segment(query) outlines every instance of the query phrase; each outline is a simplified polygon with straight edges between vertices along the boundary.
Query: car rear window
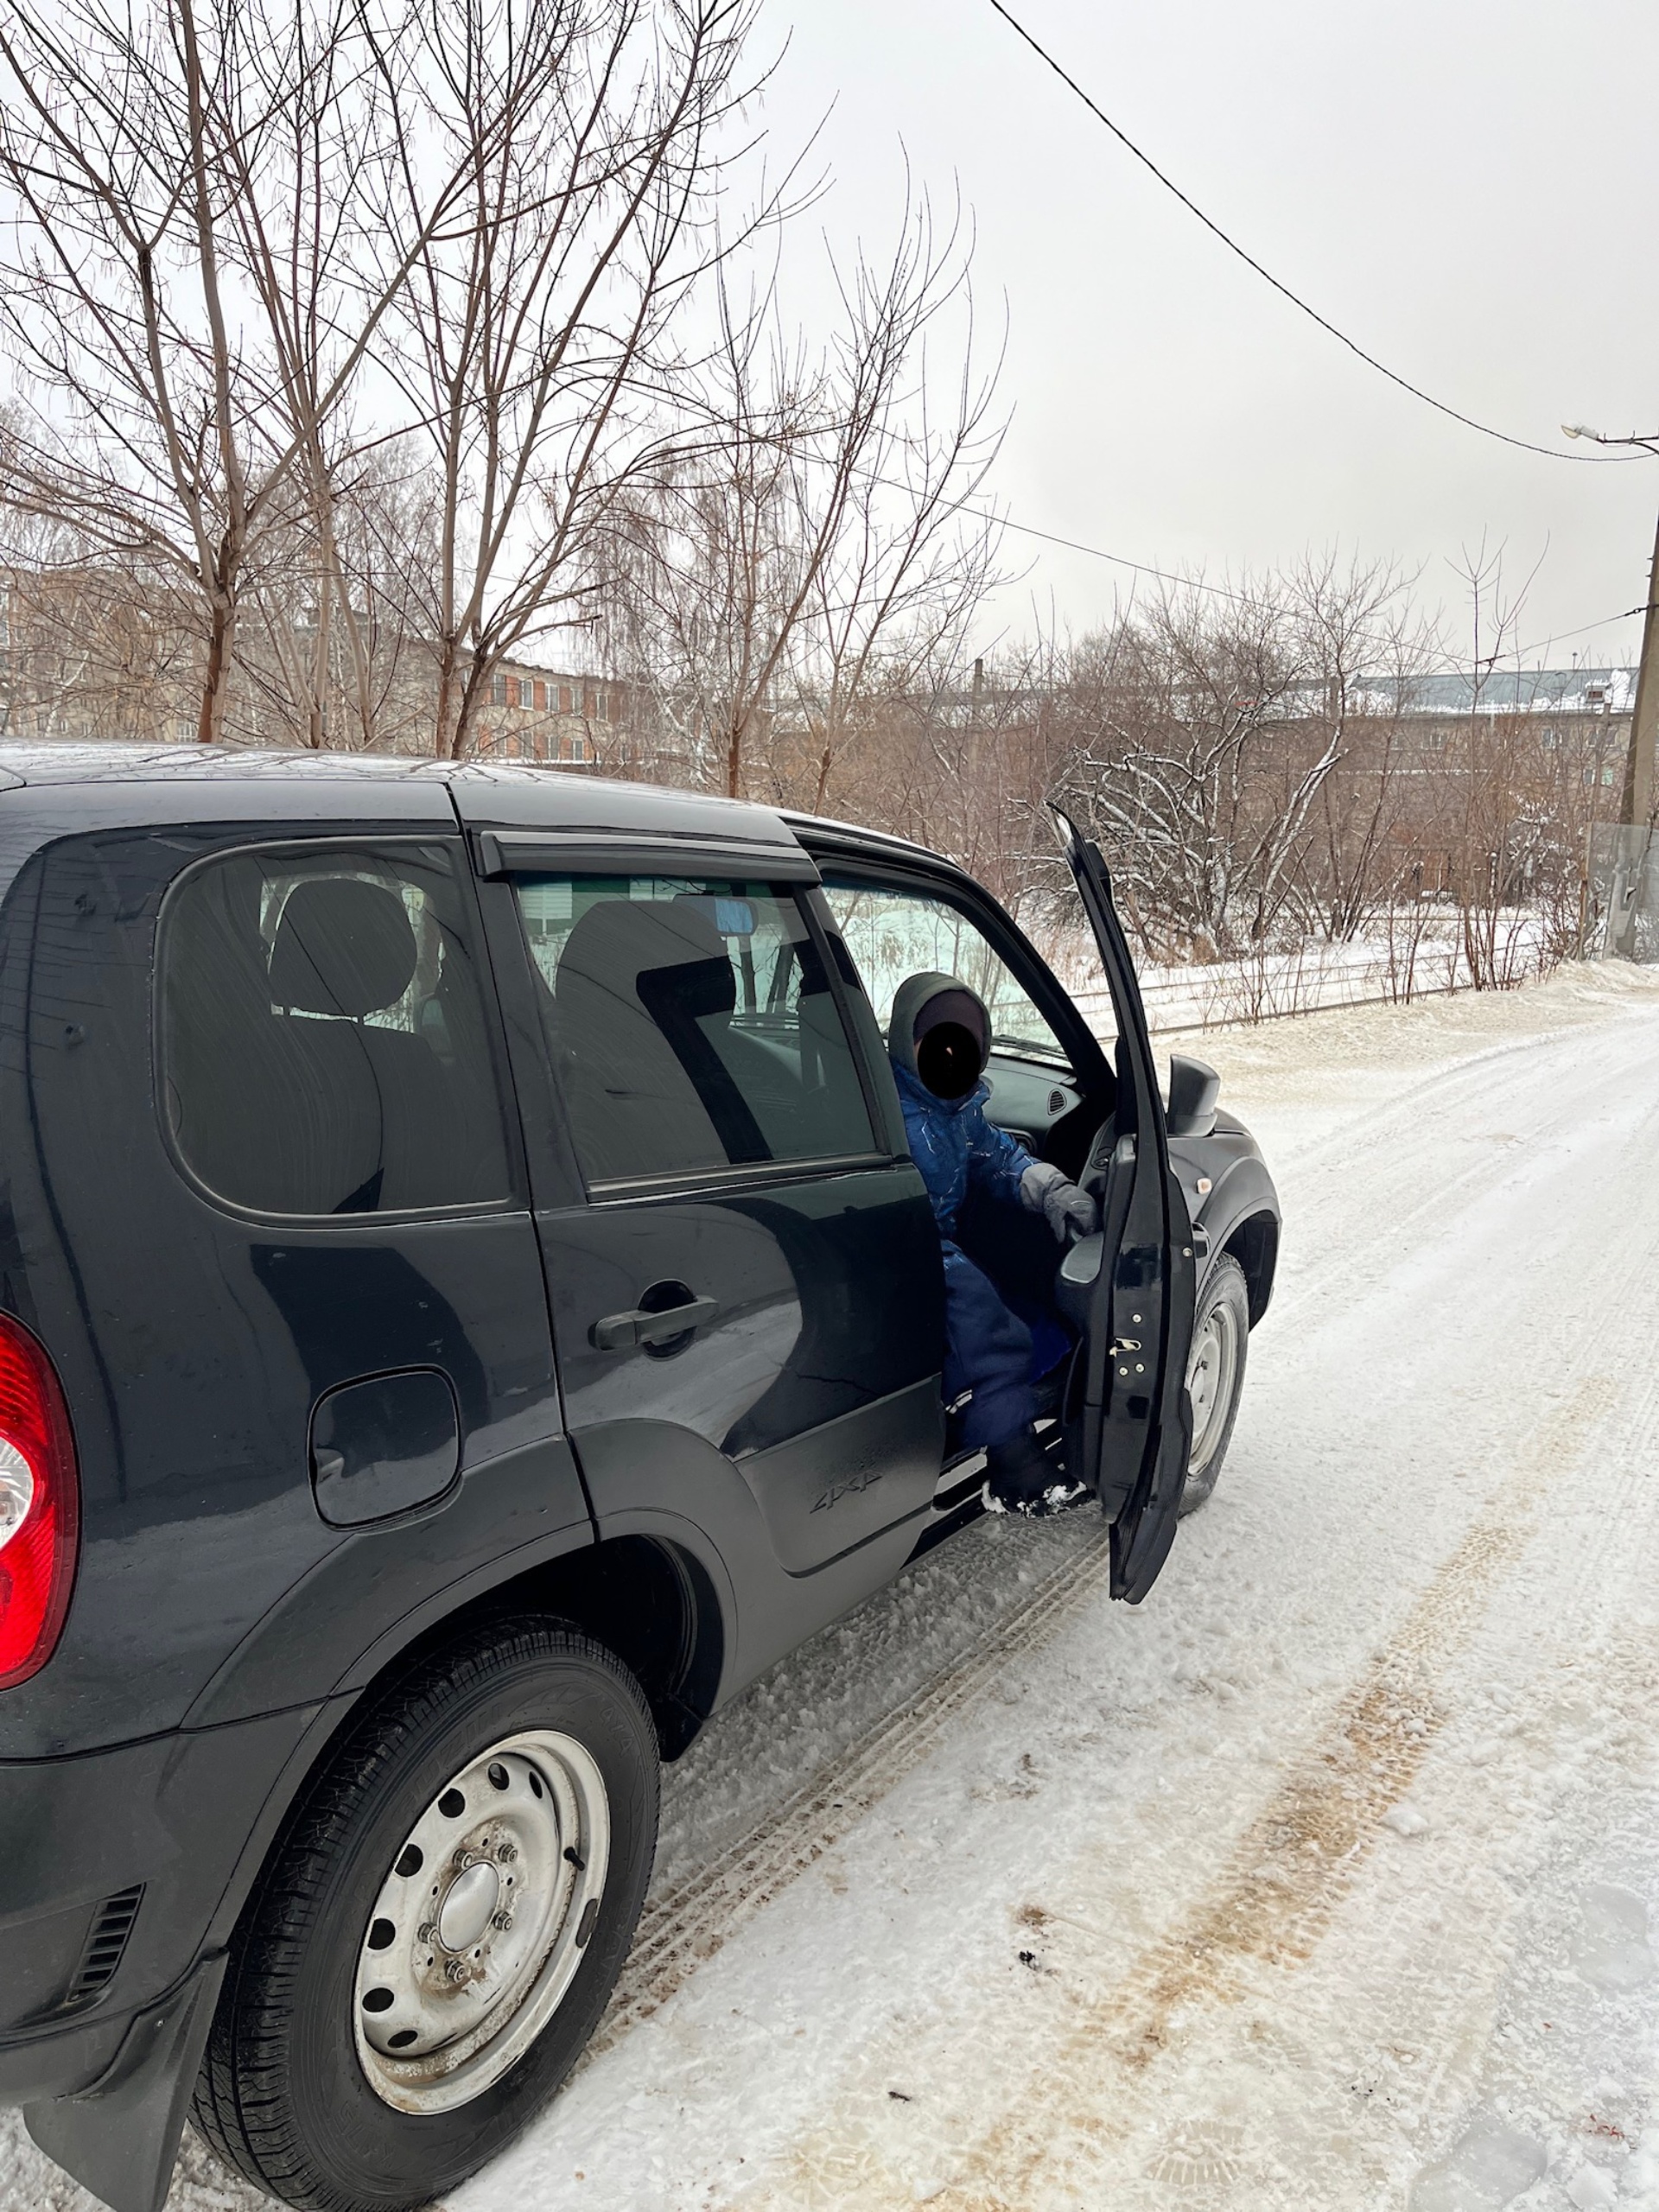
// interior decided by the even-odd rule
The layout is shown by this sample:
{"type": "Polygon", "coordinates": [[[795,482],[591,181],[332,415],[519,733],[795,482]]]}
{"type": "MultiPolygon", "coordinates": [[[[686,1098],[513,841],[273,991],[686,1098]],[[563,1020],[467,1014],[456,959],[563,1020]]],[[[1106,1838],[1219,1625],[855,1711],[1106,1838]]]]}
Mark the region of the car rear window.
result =
{"type": "Polygon", "coordinates": [[[173,1138],[187,1166],[213,1193],[243,1208],[285,1215],[347,1215],[487,1205],[509,1195],[510,1176],[486,1008],[466,906],[442,846],[330,846],[246,850],[200,865],[175,887],[163,912],[158,966],[166,1110],[173,1138]]]}
{"type": "Polygon", "coordinates": [[[859,1072],[818,949],[798,901],[784,888],[737,880],[550,874],[518,878],[517,890],[527,938],[543,982],[544,1019],[581,1166],[589,1185],[669,1177],[741,1165],[868,1155],[874,1143],[859,1072]]]}

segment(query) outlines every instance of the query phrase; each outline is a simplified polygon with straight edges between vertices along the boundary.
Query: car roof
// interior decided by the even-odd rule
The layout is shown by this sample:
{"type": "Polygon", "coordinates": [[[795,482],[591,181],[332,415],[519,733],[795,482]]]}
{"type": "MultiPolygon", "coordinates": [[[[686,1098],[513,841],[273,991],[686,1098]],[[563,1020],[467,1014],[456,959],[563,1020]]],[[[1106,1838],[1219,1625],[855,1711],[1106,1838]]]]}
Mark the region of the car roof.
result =
{"type": "Polygon", "coordinates": [[[0,789],[178,784],[319,785],[439,784],[454,790],[463,817],[522,823],[539,817],[556,826],[642,829],[655,801],[671,812],[683,833],[704,826],[709,833],[777,842],[782,837],[954,866],[947,858],[912,841],[845,821],[676,787],[601,778],[588,771],[513,762],[304,749],[285,750],[226,745],[7,741],[0,744],[0,789]]]}
{"type": "Polygon", "coordinates": [[[313,751],[278,751],[229,746],[8,741],[0,746],[0,765],[15,787],[112,782],[200,780],[216,781],[424,777],[452,768],[452,763],[403,756],[313,751]]]}
{"type": "Polygon", "coordinates": [[[655,803],[702,823],[711,834],[743,835],[775,842],[789,839],[775,810],[718,795],[596,777],[589,770],[475,759],[454,761],[426,756],[220,745],[12,741],[0,743],[0,790],[121,785],[311,786],[311,791],[370,785],[379,789],[438,786],[455,791],[461,812],[467,817],[540,821],[550,827],[616,825],[636,830],[655,803]]]}
{"type": "Polygon", "coordinates": [[[906,856],[959,869],[959,864],[937,850],[896,835],[836,818],[814,816],[786,809],[779,810],[779,819],[793,831],[812,841],[843,846],[861,846],[874,855],[885,854],[906,856]]]}

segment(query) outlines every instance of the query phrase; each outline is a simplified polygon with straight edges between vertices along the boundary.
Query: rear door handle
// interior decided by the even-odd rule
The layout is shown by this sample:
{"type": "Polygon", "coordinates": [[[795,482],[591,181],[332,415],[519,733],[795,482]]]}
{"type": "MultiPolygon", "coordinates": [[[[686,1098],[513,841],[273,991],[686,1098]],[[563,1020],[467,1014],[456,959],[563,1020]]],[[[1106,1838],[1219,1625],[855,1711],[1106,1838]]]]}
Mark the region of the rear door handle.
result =
{"type": "Polygon", "coordinates": [[[718,1311],[717,1301],[709,1298],[699,1298],[661,1312],[637,1308],[601,1319],[593,1325],[590,1338],[595,1348],[602,1351],[620,1351],[643,1345],[660,1344],[688,1333],[713,1319],[718,1311]]]}

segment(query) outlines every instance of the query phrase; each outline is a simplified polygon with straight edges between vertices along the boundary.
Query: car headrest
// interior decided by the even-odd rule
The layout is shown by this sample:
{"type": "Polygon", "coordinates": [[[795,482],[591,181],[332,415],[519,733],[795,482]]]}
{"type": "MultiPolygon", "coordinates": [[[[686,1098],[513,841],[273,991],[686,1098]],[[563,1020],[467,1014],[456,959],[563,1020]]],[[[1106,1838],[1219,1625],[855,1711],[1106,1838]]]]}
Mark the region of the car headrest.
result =
{"type": "Polygon", "coordinates": [[[393,891],[359,880],[338,877],[302,882],[291,892],[285,904],[270,961],[270,988],[272,1004],[308,1013],[356,1018],[395,1004],[406,992],[417,964],[417,945],[403,902],[393,891]]]}
{"type": "Polygon", "coordinates": [[[710,917],[690,899],[648,903],[608,898],[594,904],[577,923],[559,957],[556,997],[566,1017],[597,1008],[594,997],[639,1004],[659,1022],[667,1003],[691,1018],[732,1013],[736,1004],[736,982],[723,939],[710,917]]]}

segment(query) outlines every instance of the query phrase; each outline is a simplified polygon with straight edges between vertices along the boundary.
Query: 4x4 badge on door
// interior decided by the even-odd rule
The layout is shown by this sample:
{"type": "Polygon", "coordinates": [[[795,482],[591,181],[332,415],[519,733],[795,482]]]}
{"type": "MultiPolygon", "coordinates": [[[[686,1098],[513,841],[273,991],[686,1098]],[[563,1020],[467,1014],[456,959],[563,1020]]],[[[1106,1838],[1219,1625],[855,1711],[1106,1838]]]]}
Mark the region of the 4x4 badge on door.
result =
{"type": "Polygon", "coordinates": [[[811,1509],[813,1512],[830,1509],[846,1495],[864,1491],[881,1480],[881,1471],[877,1467],[856,1472],[833,1484],[817,1498],[811,1509]]]}

